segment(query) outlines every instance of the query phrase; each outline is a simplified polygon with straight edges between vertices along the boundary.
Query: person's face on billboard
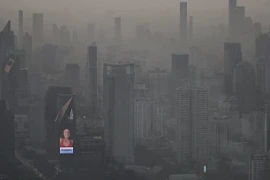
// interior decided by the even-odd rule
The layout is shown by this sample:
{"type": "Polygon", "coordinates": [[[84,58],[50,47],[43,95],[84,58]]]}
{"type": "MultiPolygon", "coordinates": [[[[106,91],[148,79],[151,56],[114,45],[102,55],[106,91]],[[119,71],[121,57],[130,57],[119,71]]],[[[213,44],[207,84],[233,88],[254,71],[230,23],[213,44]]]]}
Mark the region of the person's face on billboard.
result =
{"type": "Polygon", "coordinates": [[[64,138],[68,138],[66,139],[70,138],[70,130],[69,129],[65,129],[63,132],[63,133],[64,138]]]}

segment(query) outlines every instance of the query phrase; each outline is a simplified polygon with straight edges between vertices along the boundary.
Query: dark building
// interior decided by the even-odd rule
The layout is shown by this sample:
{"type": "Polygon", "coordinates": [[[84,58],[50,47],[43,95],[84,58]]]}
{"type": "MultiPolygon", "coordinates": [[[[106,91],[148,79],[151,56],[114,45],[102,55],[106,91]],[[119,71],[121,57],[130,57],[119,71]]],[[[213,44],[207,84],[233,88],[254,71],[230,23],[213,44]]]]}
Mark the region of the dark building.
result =
{"type": "Polygon", "coordinates": [[[51,44],[45,44],[42,48],[42,56],[41,54],[42,62],[42,72],[47,73],[55,73],[57,70],[57,54],[58,46],[55,46],[51,44]]]}
{"type": "Polygon", "coordinates": [[[48,157],[49,159],[53,159],[57,158],[59,150],[60,149],[56,146],[59,142],[59,136],[58,136],[56,127],[55,120],[60,109],[59,105],[58,104],[58,94],[68,94],[68,95],[72,94],[72,91],[70,87],[51,87],[53,86],[49,87],[45,95],[45,110],[44,114],[45,118],[46,133],[46,140],[48,157]]]}
{"type": "Polygon", "coordinates": [[[104,88],[103,94],[104,108],[104,137],[106,144],[106,154],[111,157],[118,162],[123,163],[134,163],[134,152],[133,154],[134,146],[134,86],[135,81],[134,64],[118,64],[116,65],[104,64],[103,76],[104,88]]]}
{"type": "Polygon", "coordinates": [[[270,33],[264,33],[266,34],[261,34],[256,38],[255,47],[256,45],[255,51],[255,55],[257,58],[264,57],[270,58],[270,50],[269,52],[270,44],[270,33]]]}
{"type": "Polygon", "coordinates": [[[235,25],[234,18],[235,18],[234,14],[234,10],[237,6],[237,0],[229,0],[229,34],[231,38],[233,34],[233,30],[235,25]]]}
{"type": "Polygon", "coordinates": [[[236,65],[242,61],[242,57],[241,44],[239,43],[227,43],[227,41],[224,45],[224,86],[225,94],[231,96],[233,93],[233,78],[236,66],[236,65]]]}
{"type": "Polygon", "coordinates": [[[33,35],[32,33],[33,37],[33,48],[38,48],[42,46],[43,44],[43,40],[44,36],[43,31],[43,14],[34,13],[33,16],[33,31],[32,29],[33,35]]]}
{"type": "Polygon", "coordinates": [[[59,42],[61,46],[70,46],[71,43],[70,32],[66,26],[62,26],[60,27],[59,36],[59,42]]]}
{"type": "Polygon", "coordinates": [[[245,62],[241,62],[236,66],[235,71],[235,92],[239,107],[240,114],[241,113],[249,113],[256,109],[256,80],[255,69],[251,63],[245,62]]]}
{"type": "Polygon", "coordinates": [[[116,17],[115,20],[115,44],[118,46],[120,46],[122,42],[122,38],[121,25],[121,17],[116,17]]]}
{"type": "Polygon", "coordinates": [[[32,37],[29,33],[25,33],[25,35],[23,37],[23,44],[22,46],[25,51],[26,55],[26,66],[29,70],[31,68],[32,60],[32,37]]]}
{"type": "Polygon", "coordinates": [[[105,150],[104,133],[102,130],[98,129],[92,129],[87,132],[88,133],[78,134],[78,136],[80,149],[79,158],[79,167],[83,169],[87,169],[89,171],[98,171],[98,170],[103,168],[105,161],[105,150]]]}
{"type": "Polygon", "coordinates": [[[65,72],[63,82],[62,80],[63,85],[68,86],[69,86],[73,89],[72,90],[75,94],[79,94],[81,92],[80,83],[80,68],[78,64],[67,64],[65,68],[65,72]]]}
{"type": "Polygon", "coordinates": [[[172,109],[172,113],[173,117],[175,113],[175,109],[176,101],[175,103],[176,89],[179,87],[187,84],[189,80],[189,55],[187,54],[173,54],[172,57],[172,66],[170,88],[170,98],[172,109]]]}
{"type": "Polygon", "coordinates": [[[52,29],[53,33],[52,31],[53,35],[52,33],[53,40],[53,43],[57,45],[59,44],[59,29],[56,24],[53,24],[52,29]]]}
{"type": "Polygon", "coordinates": [[[256,23],[253,24],[255,39],[256,38],[262,33],[262,27],[261,23],[258,22],[256,23]]]}
{"type": "Polygon", "coordinates": [[[193,38],[193,16],[190,16],[189,25],[189,40],[191,41],[193,38]]]}
{"type": "Polygon", "coordinates": [[[256,59],[256,78],[257,94],[260,101],[262,100],[262,103],[264,103],[264,99],[266,99],[270,94],[270,59],[266,57],[261,57],[256,59]]]}
{"type": "Polygon", "coordinates": [[[7,157],[7,159],[11,161],[15,159],[15,141],[14,118],[14,114],[8,109],[6,101],[2,100],[0,100],[0,140],[3,145],[1,146],[0,151],[0,155],[3,156],[7,157]]]}
{"type": "Polygon", "coordinates": [[[24,11],[20,10],[18,15],[19,17],[18,35],[19,47],[20,48],[22,48],[23,40],[23,12],[24,11]]]}
{"type": "Polygon", "coordinates": [[[180,38],[181,44],[186,45],[187,41],[187,37],[188,21],[188,17],[187,6],[187,2],[180,2],[180,38]]]}
{"type": "Polygon", "coordinates": [[[97,66],[97,47],[95,43],[91,44],[93,45],[88,46],[88,69],[89,75],[88,73],[89,85],[89,104],[90,110],[92,115],[96,115],[97,111],[98,101],[97,103],[98,95],[98,87],[97,66]]]}

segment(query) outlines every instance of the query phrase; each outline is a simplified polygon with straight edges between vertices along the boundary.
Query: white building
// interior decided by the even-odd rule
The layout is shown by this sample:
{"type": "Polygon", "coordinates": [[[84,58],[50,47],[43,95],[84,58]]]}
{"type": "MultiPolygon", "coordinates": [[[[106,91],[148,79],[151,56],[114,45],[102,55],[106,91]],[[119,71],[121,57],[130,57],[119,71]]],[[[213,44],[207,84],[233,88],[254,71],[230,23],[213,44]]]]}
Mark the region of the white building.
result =
{"type": "Polygon", "coordinates": [[[191,87],[185,86],[187,87],[181,87],[177,89],[176,103],[177,131],[176,135],[177,145],[177,157],[179,162],[184,163],[189,163],[193,159],[200,161],[204,160],[207,155],[207,132],[208,110],[208,89],[201,87],[191,87]]]}
{"type": "Polygon", "coordinates": [[[145,140],[150,139],[151,137],[151,130],[153,114],[153,102],[150,98],[147,93],[148,89],[146,89],[144,84],[144,86],[136,86],[135,92],[134,111],[134,141],[135,145],[138,144],[143,144],[145,140]]]}

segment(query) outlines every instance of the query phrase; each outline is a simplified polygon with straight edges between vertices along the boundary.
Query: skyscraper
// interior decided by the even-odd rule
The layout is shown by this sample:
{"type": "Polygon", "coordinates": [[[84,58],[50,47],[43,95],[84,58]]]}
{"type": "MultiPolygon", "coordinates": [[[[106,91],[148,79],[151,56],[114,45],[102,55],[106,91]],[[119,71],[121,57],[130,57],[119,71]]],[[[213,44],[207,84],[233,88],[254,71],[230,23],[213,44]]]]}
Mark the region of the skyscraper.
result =
{"type": "Polygon", "coordinates": [[[187,7],[187,2],[180,2],[180,40],[182,45],[186,46],[187,44],[187,34],[188,18],[187,20],[188,16],[187,7]]]}
{"type": "Polygon", "coordinates": [[[261,23],[257,22],[253,24],[253,26],[255,37],[256,39],[262,32],[262,27],[261,23]]]}
{"type": "Polygon", "coordinates": [[[245,62],[241,62],[236,66],[235,71],[235,91],[239,107],[240,114],[241,113],[249,113],[256,109],[256,80],[255,69],[251,63],[245,62]]]}
{"type": "Polygon", "coordinates": [[[261,100],[265,99],[270,93],[270,59],[266,57],[259,57],[261,58],[257,58],[256,67],[256,83],[258,95],[261,100]]]}
{"type": "Polygon", "coordinates": [[[89,80],[89,107],[92,115],[97,115],[97,111],[98,101],[97,103],[98,97],[98,89],[97,66],[97,47],[95,43],[92,43],[92,45],[88,46],[88,75],[87,79],[89,80]]]}
{"type": "Polygon", "coordinates": [[[266,34],[261,34],[256,38],[255,47],[256,45],[255,50],[255,56],[258,58],[265,57],[270,58],[270,52],[268,50],[270,47],[270,33],[264,33],[266,34]]]}
{"type": "Polygon", "coordinates": [[[53,35],[52,33],[53,37],[52,35],[53,39],[53,43],[56,45],[60,44],[59,43],[59,29],[56,24],[53,24],[52,29],[52,31],[53,35]]]}
{"type": "Polygon", "coordinates": [[[237,6],[237,0],[229,0],[229,33],[230,37],[232,36],[233,32],[234,24],[235,26],[234,20],[235,16],[234,18],[234,10],[237,6]]]}
{"type": "Polygon", "coordinates": [[[187,54],[173,54],[172,57],[172,69],[170,81],[170,98],[172,109],[172,113],[173,117],[175,114],[175,99],[176,89],[179,87],[187,84],[189,79],[188,77],[189,71],[188,69],[189,65],[189,55],[187,54]]]}
{"type": "Polygon", "coordinates": [[[18,16],[19,14],[19,24],[18,28],[19,26],[18,34],[19,48],[22,48],[23,40],[23,32],[24,34],[23,29],[23,12],[24,11],[20,10],[18,16]]]}
{"type": "Polygon", "coordinates": [[[191,41],[193,38],[193,16],[190,16],[189,25],[189,40],[191,41]]]}
{"type": "Polygon", "coordinates": [[[119,162],[126,163],[132,163],[134,160],[134,156],[133,152],[134,148],[134,87],[135,76],[134,71],[134,64],[121,64],[116,65],[104,64],[103,79],[104,77],[104,95],[103,99],[104,103],[104,122],[105,140],[107,148],[107,154],[111,157],[119,162]]]}
{"type": "Polygon", "coordinates": [[[233,89],[233,78],[235,70],[236,65],[242,61],[242,57],[241,44],[239,43],[225,43],[224,46],[224,88],[226,95],[232,95],[233,89]]]}
{"type": "Polygon", "coordinates": [[[43,30],[43,14],[34,13],[33,16],[33,30],[32,28],[33,35],[32,33],[33,37],[33,48],[38,48],[42,46],[43,44],[44,33],[43,30]]]}
{"type": "Polygon", "coordinates": [[[32,37],[29,33],[25,33],[25,35],[23,37],[23,44],[22,46],[26,53],[26,66],[29,70],[31,68],[32,60],[32,37]]]}
{"type": "Polygon", "coordinates": [[[134,111],[134,141],[135,145],[140,144],[144,144],[145,141],[150,139],[151,137],[151,131],[153,114],[153,102],[150,97],[149,95],[149,91],[145,86],[145,84],[136,84],[135,90],[134,111]]]}
{"type": "Polygon", "coordinates": [[[176,109],[177,131],[176,135],[177,143],[177,158],[180,163],[188,163],[192,161],[190,160],[204,161],[207,156],[207,132],[208,110],[208,89],[201,87],[194,87],[184,86],[177,89],[176,96],[176,109]]]}
{"type": "Polygon", "coordinates": [[[122,29],[121,24],[121,17],[116,17],[115,20],[115,37],[114,35],[115,41],[115,45],[120,46],[121,46],[122,40],[122,34],[121,30],[122,32],[121,27],[122,29]]]}
{"type": "Polygon", "coordinates": [[[68,95],[72,94],[71,88],[69,87],[51,87],[53,86],[49,87],[45,95],[45,110],[44,115],[46,130],[46,141],[47,145],[46,146],[49,159],[51,158],[55,159],[57,156],[59,151],[57,145],[59,142],[59,135],[58,137],[55,121],[58,112],[60,108],[57,101],[58,101],[58,94],[68,94],[68,95]]]}
{"type": "Polygon", "coordinates": [[[66,64],[64,76],[63,82],[62,80],[63,85],[68,86],[72,88],[72,92],[74,92],[76,94],[80,94],[81,90],[80,85],[80,68],[78,64],[66,64]]]}

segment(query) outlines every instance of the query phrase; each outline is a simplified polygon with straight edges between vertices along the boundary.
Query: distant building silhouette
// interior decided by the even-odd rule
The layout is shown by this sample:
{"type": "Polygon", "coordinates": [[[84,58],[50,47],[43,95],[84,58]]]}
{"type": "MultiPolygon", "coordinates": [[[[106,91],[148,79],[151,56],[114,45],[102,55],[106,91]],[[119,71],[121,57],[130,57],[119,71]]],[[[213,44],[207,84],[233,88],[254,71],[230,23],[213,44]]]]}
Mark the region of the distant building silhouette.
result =
{"type": "Polygon", "coordinates": [[[19,22],[18,34],[19,48],[22,48],[23,42],[23,32],[24,34],[23,29],[23,12],[21,9],[18,14],[19,22]]]}
{"type": "Polygon", "coordinates": [[[242,57],[241,44],[239,43],[225,43],[224,46],[224,86],[225,94],[231,96],[233,92],[233,76],[235,71],[236,65],[242,61],[242,57]]]}
{"type": "Polygon", "coordinates": [[[33,34],[32,33],[33,37],[33,47],[34,49],[36,48],[40,48],[43,44],[44,42],[43,37],[44,39],[43,20],[43,14],[34,13],[33,16],[33,26],[32,30],[33,34]]]}
{"type": "Polygon", "coordinates": [[[56,46],[57,45],[59,44],[59,29],[56,24],[53,24],[52,28],[52,32],[53,42],[56,46]]]}
{"type": "Polygon", "coordinates": [[[235,81],[234,86],[235,84],[235,91],[237,100],[239,105],[239,109],[240,113],[248,113],[254,111],[256,108],[256,80],[255,69],[251,63],[245,62],[241,62],[236,66],[235,71],[235,76],[234,74],[235,81]]]}
{"type": "Polygon", "coordinates": [[[89,80],[89,88],[88,86],[89,92],[89,105],[92,116],[97,115],[98,99],[98,81],[97,62],[97,47],[95,43],[92,43],[92,45],[88,46],[88,70],[88,75],[87,79],[89,80]]]}
{"type": "Polygon", "coordinates": [[[253,24],[255,38],[257,38],[262,32],[262,27],[261,23],[257,22],[253,24]]]}
{"type": "Polygon", "coordinates": [[[116,65],[104,64],[104,74],[103,79],[104,77],[104,98],[103,96],[104,104],[104,128],[106,147],[108,156],[111,157],[117,161],[123,163],[134,163],[134,152],[133,154],[134,146],[134,85],[135,81],[134,68],[134,64],[128,64],[116,65]]]}
{"type": "Polygon", "coordinates": [[[193,39],[193,16],[190,16],[189,23],[189,40],[192,41],[193,39]]]}
{"type": "Polygon", "coordinates": [[[187,41],[188,25],[188,12],[187,7],[188,3],[186,2],[180,2],[180,42],[182,46],[183,47],[187,47],[187,41]]]}
{"type": "Polygon", "coordinates": [[[255,51],[255,55],[257,58],[264,57],[270,58],[270,52],[268,50],[270,47],[270,31],[269,33],[261,34],[256,38],[255,51]]]}
{"type": "Polygon", "coordinates": [[[81,90],[80,85],[80,68],[78,64],[66,64],[65,70],[64,77],[62,81],[62,83],[64,86],[68,86],[72,88],[72,91],[76,94],[80,94],[81,90]]]}
{"type": "Polygon", "coordinates": [[[115,41],[115,45],[120,46],[121,46],[122,40],[122,32],[121,21],[121,17],[116,17],[115,20],[115,36],[114,34],[115,41]]]}
{"type": "Polygon", "coordinates": [[[32,47],[33,49],[32,42],[32,37],[29,33],[25,33],[25,35],[23,37],[23,44],[22,46],[26,53],[26,68],[31,69],[32,67],[31,68],[32,62],[32,47]]]}

